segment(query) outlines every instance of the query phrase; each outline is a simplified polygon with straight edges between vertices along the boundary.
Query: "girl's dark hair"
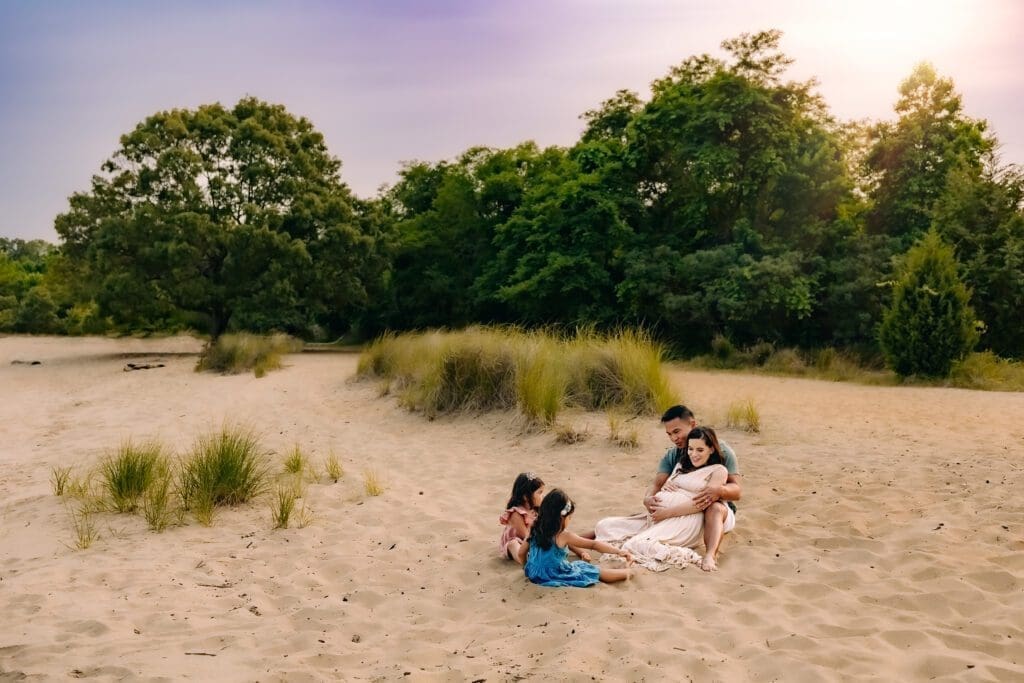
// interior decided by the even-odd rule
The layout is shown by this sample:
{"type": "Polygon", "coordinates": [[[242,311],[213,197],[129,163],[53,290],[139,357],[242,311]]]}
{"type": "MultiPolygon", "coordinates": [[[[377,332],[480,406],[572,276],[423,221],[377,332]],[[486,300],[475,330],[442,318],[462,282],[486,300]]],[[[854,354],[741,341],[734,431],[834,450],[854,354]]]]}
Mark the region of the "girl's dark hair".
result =
{"type": "Polygon", "coordinates": [[[505,509],[510,509],[516,506],[523,505],[529,509],[532,509],[532,494],[545,484],[538,476],[530,472],[520,473],[515,480],[510,498],[505,509]]]}
{"type": "MultiPolygon", "coordinates": [[[[702,467],[718,464],[725,464],[720,445],[715,432],[711,427],[699,426],[692,429],[687,436],[687,441],[694,439],[702,439],[706,445],[712,448],[712,453],[708,460],[702,467]]],[[[682,448],[678,450],[677,463],[681,465],[681,472],[686,473],[691,472],[697,469],[691,462],[688,452],[688,448],[682,448]]]]}
{"type": "Polygon", "coordinates": [[[548,492],[540,505],[537,518],[532,527],[529,539],[530,546],[536,546],[546,550],[551,548],[555,536],[562,530],[562,520],[575,510],[575,505],[565,492],[556,488],[548,492]]]}

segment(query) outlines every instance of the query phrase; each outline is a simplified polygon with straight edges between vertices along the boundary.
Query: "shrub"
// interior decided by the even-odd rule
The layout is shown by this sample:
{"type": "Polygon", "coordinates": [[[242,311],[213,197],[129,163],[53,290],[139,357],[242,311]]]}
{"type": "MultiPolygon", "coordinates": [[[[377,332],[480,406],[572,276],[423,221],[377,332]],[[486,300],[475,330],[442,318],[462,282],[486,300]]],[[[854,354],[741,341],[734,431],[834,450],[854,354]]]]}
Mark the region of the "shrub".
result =
{"type": "Polygon", "coordinates": [[[990,351],[969,354],[964,359],[955,363],[952,368],[949,379],[951,385],[962,388],[1011,391],[1024,391],[1024,363],[1005,360],[1000,358],[990,351]]]}
{"type": "Polygon", "coordinates": [[[263,492],[266,486],[268,474],[267,455],[253,431],[242,427],[225,427],[218,431],[198,437],[182,466],[179,477],[179,490],[184,508],[193,511],[200,523],[207,524],[212,522],[214,507],[221,505],[234,505],[246,502],[263,492]]]}
{"type": "Polygon", "coordinates": [[[900,376],[947,377],[955,362],[965,357],[978,341],[979,335],[973,309],[969,304],[970,292],[959,278],[957,262],[953,251],[933,229],[914,245],[907,253],[902,273],[894,287],[892,304],[885,312],[879,330],[879,341],[889,366],[900,376]]]}
{"type": "Polygon", "coordinates": [[[165,465],[162,447],[158,442],[150,442],[138,446],[129,441],[121,445],[117,452],[103,461],[99,467],[104,490],[112,507],[119,512],[133,512],[136,508],[139,500],[153,481],[158,469],[165,465]]]}
{"type": "Polygon", "coordinates": [[[726,418],[726,423],[728,427],[739,428],[752,433],[759,433],[761,429],[761,421],[759,411],[755,403],[751,398],[746,400],[733,402],[728,408],[726,418]]]}
{"type": "Polygon", "coordinates": [[[268,337],[245,333],[223,334],[208,344],[201,355],[196,367],[197,371],[211,370],[229,374],[236,374],[252,370],[256,377],[263,377],[268,371],[281,368],[281,355],[302,351],[302,342],[284,334],[275,334],[268,337]]]}
{"type": "Polygon", "coordinates": [[[790,348],[785,348],[774,351],[763,364],[764,371],[776,373],[800,375],[805,374],[807,370],[807,366],[800,354],[796,349],[790,348]]]}

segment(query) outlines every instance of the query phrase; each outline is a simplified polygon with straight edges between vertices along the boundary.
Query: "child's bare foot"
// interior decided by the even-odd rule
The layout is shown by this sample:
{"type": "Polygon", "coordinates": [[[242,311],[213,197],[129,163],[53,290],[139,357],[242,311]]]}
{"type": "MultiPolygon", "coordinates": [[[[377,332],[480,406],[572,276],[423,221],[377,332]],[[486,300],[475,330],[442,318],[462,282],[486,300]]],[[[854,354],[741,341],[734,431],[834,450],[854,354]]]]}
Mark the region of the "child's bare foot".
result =
{"type": "Polygon", "coordinates": [[[715,571],[717,568],[717,564],[715,558],[710,555],[706,555],[702,560],[700,564],[701,569],[707,572],[715,571]]]}

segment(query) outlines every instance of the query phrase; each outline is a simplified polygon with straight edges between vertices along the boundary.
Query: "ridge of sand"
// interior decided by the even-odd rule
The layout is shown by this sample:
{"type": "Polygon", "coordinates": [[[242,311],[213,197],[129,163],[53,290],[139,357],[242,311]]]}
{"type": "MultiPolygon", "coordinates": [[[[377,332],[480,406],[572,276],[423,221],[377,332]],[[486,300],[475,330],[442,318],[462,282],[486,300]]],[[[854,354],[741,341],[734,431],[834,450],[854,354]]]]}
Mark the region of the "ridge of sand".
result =
{"type": "Polygon", "coordinates": [[[604,415],[576,414],[568,418],[592,434],[582,445],[555,446],[549,434],[518,435],[509,417],[486,415],[429,421],[400,409],[371,383],[351,383],[355,355],[309,354],[288,357],[285,369],[261,378],[193,373],[194,339],[131,340],[0,337],[0,680],[52,680],[71,676],[109,680],[741,680],[1021,680],[1024,676],[1024,508],[1024,395],[937,388],[871,387],[797,379],[673,370],[673,380],[705,423],[719,426],[730,401],[750,397],[760,406],[765,430],[761,435],[721,430],[738,454],[745,482],[738,529],[726,542],[718,573],[672,570],[617,586],[558,590],[531,586],[514,566],[496,557],[497,519],[516,473],[529,469],[570,492],[580,506],[573,527],[585,530],[602,516],[634,511],[667,443],[655,420],[642,421],[640,450],[624,454],[607,442],[604,415]],[[194,524],[153,535],[139,517],[102,515],[99,540],[88,550],[72,551],[69,517],[47,481],[54,465],[90,466],[125,437],[158,437],[178,450],[223,420],[250,421],[280,455],[297,443],[321,459],[333,448],[347,470],[341,483],[310,485],[307,499],[316,517],[310,527],[272,531],[266,502],[222,512],[211,529],[194,524]],[[376,499],[364,495],[359,475],[368,466],[383,475],[387,491],[376,499]],[[164,368],[124,373],[125,353],[166,363],[164,368]],[[40,366],[10,365],[16,359],[41,359],[40,366]]]}

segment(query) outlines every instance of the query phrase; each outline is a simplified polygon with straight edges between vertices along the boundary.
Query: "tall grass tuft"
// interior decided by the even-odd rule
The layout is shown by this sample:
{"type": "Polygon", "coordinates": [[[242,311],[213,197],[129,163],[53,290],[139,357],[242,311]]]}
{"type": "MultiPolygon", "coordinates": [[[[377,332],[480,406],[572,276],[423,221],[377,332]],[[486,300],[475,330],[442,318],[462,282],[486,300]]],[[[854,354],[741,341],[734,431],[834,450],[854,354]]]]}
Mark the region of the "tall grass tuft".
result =
{"type": "Polygon", "coordinates": [[[645,333],[627,330],[603,336],[588,328],[567,336],[549,331],[526,332],[514,327],[473,327],[457,332],[425,332],[381,337],[365,349],[359,361],[358,376],[386,381],[404,406],[424,412],[428,417],[455,412],[517,409],[533,424],[551,428],[565,407],[579,407],[589,410],[616,408],[636,414],[651,414],[678,402],[662,366],[664,350],[645,333]]]}
{"type": "Polygon", "coordinates": [[[207,345],[201,355],[196,367],[197,371],[211,370],[229,374],[237,374],[252,370],[256,377],[263,377],[267,372],[281,367],[281,358],[284,354],[299,352],[302,348],[302,341],[281,333],[263,336],[246,333],[229,333],[221,336],[207,345]]]}
{"type": "Polygon", "coordinates": [[[329,453],[324,466],[326,474],[332,481],[336,483],[341,479],[344,474],[343,468],[336,454],[333,451],[329,453]]]}
{"type": "Polygon", "coordinates": [[[301,474],[307,465],[307,458],[298,445],[295,445],[286,457],[284,461],[285,471],[294,474],[301,474]]]}
{"type": "Polygon", "coordinates": [[[152,480],[142,496],[140,506],[143,515],[150,529],[159,533],[172,524],[180,524],[182,520],[184,511],[178,500],[174,486],[174,474],[167,462],[161,462],[157,467],[152,480]]]}
{"type": "Polygon", "coordinates": [[[236,426],[226,426],[217,431],[199,436],[182,464],[179,476],[179,491],[184,509],[193,511],[200,523],[208,525],[212,523],[215,506],[234,505],[247,502],[264,491],[268,481],[268,456],[252,429],[236,426]]]}
{"type": "Polygon", "coordinates": [[[162,446],[159,442],[153,441],[137,445],[130,440],[123,443],[115,454],[107,457],[101,464],[99,470],[105,493],[110,504],[118,512],[133,512],[138,505],[139,500],[153,481],[159,467],[166,466],[162,446]]]}
{"type": "Polygon", "coordinates": [[[363,471],[364,487],[365,492],[370,496],[380,496],[384,491],[384,485],[382,479],[375,470],[368,469],[363,471]]]}
{"type": "Polygon", "coordinates": [[[82,504],[77,510],[69,508],[68,510],[71,518],[74,535],[74,548],[81,550],[88,549],[99,536],[98,530],[94,517],[95,511],[88,504],[82,504]]]}
{"type": "Polygon", "coordinates": [[[295,506],[295,503],[298,497],[295,485],[287,485],[282,483],[278,485],[275,495],[271,503],[271,511],[274,528],[279,528],[284,529],[288,528],[290,518],[295,506]]]}
{"type": "Polygon", "coordinates": [[[726,423],[728,427],[743,429],[745,431],[755,433],[759,433],[761,429],[761,420],[758,408],[752,398],[735,402],[728,407],[726,417],[726,423]]]}
{"type": "Polygon", "coordinates": [[[68,467],[54,466],[51,471],[51,483],[53,491],[56,496],[63,496],[67,490],[72,468],[68,467]]]}
{"type": "Polygon", "coordinates": [[[554,426],[555,442],[559,444],[571,445],[585,441],[589,436],[589,430],[585,428],[583,429],[578,429],[574,426],[570,424],[559,424],[554,426]]]}

